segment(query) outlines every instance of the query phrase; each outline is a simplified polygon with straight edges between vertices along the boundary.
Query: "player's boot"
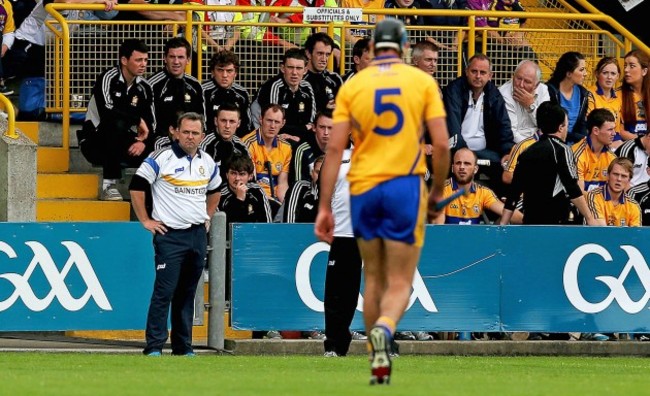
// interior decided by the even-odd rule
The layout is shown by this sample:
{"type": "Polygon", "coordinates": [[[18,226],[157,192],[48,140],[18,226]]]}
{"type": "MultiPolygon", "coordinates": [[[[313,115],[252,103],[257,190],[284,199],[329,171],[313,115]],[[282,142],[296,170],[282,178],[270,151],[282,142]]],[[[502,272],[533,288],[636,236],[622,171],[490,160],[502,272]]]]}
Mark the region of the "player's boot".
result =
{"type": "Polygon", "coordinates": [[[370,384],[384,384],[388,385],[390,383],[391,367],[391,362],[389,354],[392,337],[387,329],[381,326],[374,326],[370,332],[369,339],[372,348],[371,365],[371,371],[370,384]]]}

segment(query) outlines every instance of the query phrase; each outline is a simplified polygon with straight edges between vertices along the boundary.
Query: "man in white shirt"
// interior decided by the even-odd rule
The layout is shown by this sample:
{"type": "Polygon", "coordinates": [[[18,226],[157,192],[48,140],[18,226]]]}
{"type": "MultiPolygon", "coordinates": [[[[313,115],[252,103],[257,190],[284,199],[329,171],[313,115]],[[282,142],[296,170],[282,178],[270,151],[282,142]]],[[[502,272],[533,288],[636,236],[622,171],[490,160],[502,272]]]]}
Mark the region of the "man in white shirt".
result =
{"type": "Polygon", "coordinates": [[[147,319],[145,356],[160,356],[168,336],[167,323],[171,306],[171,346],[173,355],[195,356],[191,345],[194,308],[194,297],[198,282],[201,278],[207,257],[207,230],[212,216],[216,210],[220,199],[219,187],[221,182],[217,165],[207,153],[198,148],[205,135],[203,128],[204,119],[201,114],[189,112],[180,116],[174,134],[174,140],[170,146],[156,151],[146,158],[135,174],[130,185],[131,199],[135,214],[145,229],[152,233],[155,253],[155,281],[147,319]],[[152,194],[153,211],[150,217],[145,206],[145,191],[150,185],[152,194]]]}
{"type": "Polygon", "coordinates": [[[511,80],[502,85],[499,89],[504,99],[509,118],[510,118],[514,141],[518,143],[523,140],[534,135],[537,130],[536,113],[540,104],[550,100],[547,86],[540,82],[541,76],[541,71],[538,65],[534,61],[526,60],[519,63],[515,71],[511,80]]]}

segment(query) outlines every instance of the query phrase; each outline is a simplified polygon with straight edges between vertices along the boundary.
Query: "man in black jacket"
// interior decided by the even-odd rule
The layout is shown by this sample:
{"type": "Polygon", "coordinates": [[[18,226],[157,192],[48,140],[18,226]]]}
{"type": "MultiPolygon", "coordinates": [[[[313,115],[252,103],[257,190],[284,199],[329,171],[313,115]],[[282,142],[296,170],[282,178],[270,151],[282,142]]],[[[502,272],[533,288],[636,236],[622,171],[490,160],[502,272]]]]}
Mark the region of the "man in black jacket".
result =
{"type": "Polygon", "coordinates": [[[93,95],[89,103],[83,128],[78,135],[81,151],[89,162],[103,166],[102,200],[120,201],[124,199],[116,188],[117,180],[121,178],[122,166],[138,167],[149,153],[150,144],[156,124],[152,88],[143,77],[148,60],[148,47],[143,41],[130,39],[123,42],[119,50],[119,64],[106,70],[98,77],[93,90],[93,95]]]}
{"type": "MultiPolygon", "coordinates": [[[[237,128],[237,136],[241,138],[253,130],[250,113],[250,97],[247,90],[241,85],[235,82],[235,78],[237,77],[240,67],[239,57],[231,51],[222,51],[217,53],[211,58],[209,66],[212,78],[202,83],[204,94],[206,109],[206,121],[208,124],[215,118],[220,106],[229,103],[235,104],[239,108],[240,118],[240,124],[237,128]]],[[[208,125],[208,132],[214,131],[214,126],[208,125]]]]}
{"type": "Polygon", "coordinates": [[[271,222],[271,210],[268,199],[261,187],[256,183],[249,181],[254,172],[254,166],[250,157],[245,154],[235,154],[231,159],[228,166],[227,175],[227,182],[222,185],[221,191],[221,197],[218,208],[226,214],[227,225],[234,222],[240,223],[271,222]]]}
{"type": "Polygon", "coordinates": [[[478,158],[490,161],[490,165],[486,173],[490,179],[490,186],[498,194],[502,193],[501,175],[503,170],[502,165],[514,144],[514,140],[510,121],[503,97],[492,81],[491,63],[488,57],[482,54],[476,54],[470,58],[465,74],[448,84],[443,91],[443,99],[447,116],[447,126],[449,131],[451,146],[453,150],[466,147],[475,152],[478,158]]]}
{"type": "Polygon", "coordinates": [[[184,72],[191,58],[192,48],[186,38],[174,37],[166,42],[164,48],[164,67],[148,79],[154,92],[154,101],[158,122],[155,132],[155,150],[170,144],[170,127],[175,127],[179,115],[188,112],[194,112],[205,115],[203,91],[201,83],[194,77],[184,72]]]}
{"type": "Polygon", "coordinates": [[[500,223],[504,225],[509,223],[516,204],[523,192],[524,224],[543,225],[552,225],[567,224],[569,219],[570,202],[574,204],[583,216],[588,225],[596,225],[594,218],[586,203],[582,190],[578,184],[578,176],[572,149],[564,143],[568,133],[568,121],[565,111],[558,105],[551,102],[545,102],[540,105],[537,114],[537,123],[543,134],[538,141],[529,147],[519,158],[514,174],[512,187],[505,203],[505,208],[500,223]]]}
{"type": "Polygon", "coordinates": [[[216,114],[212,120],[206,120],[206,124],[213,124],[206,129],[216,129],[216,132],[211,132],[207,134],[200,147],[213,158],[218,165],[221,177],[225,185],[227,181],[227,172],[229,168],[229,162],[233,156],[238,154],[250,157],[248,149],[236,134],[241,123],[241,115],[239,105],[232,103],[224,103],[216,110],[216,114]]]}

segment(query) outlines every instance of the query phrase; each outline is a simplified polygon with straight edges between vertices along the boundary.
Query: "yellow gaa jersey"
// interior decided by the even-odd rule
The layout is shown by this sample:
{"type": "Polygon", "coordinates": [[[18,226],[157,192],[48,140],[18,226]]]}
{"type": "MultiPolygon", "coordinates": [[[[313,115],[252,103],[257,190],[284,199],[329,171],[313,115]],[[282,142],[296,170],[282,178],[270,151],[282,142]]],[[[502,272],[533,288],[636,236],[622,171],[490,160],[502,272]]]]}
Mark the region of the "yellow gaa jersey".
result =
{"type": "Polygon", "coordinates": [[[641,226],[641,210],[639,204],[633,199],[624,194],[617,200],[613,200],[606,186],[602,186],[590,191],[587,195],[587,203],[593,215],[597,219],[605,219],[607,226],[641,226]]]}
{"type": "Polygon", "coordinates": [[[14,32],[16,29],[14,22],[13,10],[12,6],[12,2],[8,0],[0,0],[0,33],[5,35],[14,32]]]}
{"type": "Polygon", "coordinates": [[[584,180],[584,190],[588,192],[596,188],[606,184],[608,175],[607,170],[610,164],[617,156],[610,151],[608,147],[604,147],[600,153],[595,153],[589,136],[571,146],[574,154],[579,180],[584,180]]]}
{"type": "Polygon", "coordinates": [[[424,121],[446,115],[437,84],[431,76],[415,67],[404,64],[398,56],[377,57],[369,66],[358,73],[341,87],[337,96],[333,119],[334,124],[342,122],[350,122],[352,135],[355,147],[351,161],[352,165],[348,177],[351,195],[361,194],[385,181],[398,177],[409,175],[425,175],[426,166],[422,148],[424,121]]]}
{"type": "Polygon", "coordinates": [[[529,147],[533,144],[539,140],[539,136],[537,134],[533,134],[533,136],[527,138],[521,141],[514,146],[511,150],[510,154],[510,158],[505,169],[506,172],[514,173],[515,168],[517,164],[519,156],[529,147]]]}
{"type": "Polygon", "coordinates": [[[256,178],[258,183],[269,197],[271,197],[270,180],[273,180],[274,192],[277,196],[277,191],[278,177],[282,171],[288,173],[292,155],[292,150],[290,144],[278,137],[274,138],[272,150],[268,150],[264,145],[262,138],[258,129],[245,136],[242,140],[248,148],[255,167],[256,178]],[[271,173],[270,175],[266,163],[270,161],[271,173]]]}
{"type": "MultiPolygon", "coordinates": [[[[489,188],[479,184],[472,182],[469,193],[461,196],[445,207],[445,224],[459,224],[464,225],[479,224],[483,212],[495,203],[499,202],[494,192],[489,188]]],[[[447,198],[460,188],[454,179],[450,177],[445,184],[443,191],[443,198],[447,198]]]]}
{"type": "Polygon", "coordinates": [[[610,98],[605,98],[604,91],[598,84],[588,89],[593,94],[589,96],[588,105],[588,114],[593,110],[599,108],[606,108],[615,116],[616,132],[620,132],[622,126],[621,122],[622,106],[622,95],[620,92],[620,88],[613,89],[610,98]]]}
{"type": "Polygon", "coordinates": [[[633,92],[633,100],[635,104],[636,112],[636,122],[633,120],[625,120],[621,118],[624,130],[635,134],[639,136],[644,136],[647,132],[647,117],[645,113],[645,110],[642,96],[635,92],[633,92]]]}

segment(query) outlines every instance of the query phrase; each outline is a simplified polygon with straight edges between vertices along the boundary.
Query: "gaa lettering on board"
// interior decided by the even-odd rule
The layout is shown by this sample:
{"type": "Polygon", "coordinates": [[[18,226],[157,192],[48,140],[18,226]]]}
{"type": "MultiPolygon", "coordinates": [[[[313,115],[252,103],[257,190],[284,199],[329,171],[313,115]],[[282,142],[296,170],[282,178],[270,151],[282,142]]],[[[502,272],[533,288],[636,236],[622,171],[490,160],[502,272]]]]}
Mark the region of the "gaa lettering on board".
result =
{"type": "MultiPolygon", "coordinates": [[[[28,241],[24,243],[33,251],[33,256],[24,273],[14,272],[3,272],[8,267],[5,260],[0,255],[0,282],[9,282],[14,288],[13,293],[3,300],[0,300],[0,312],[7,310],[20,298],[30,311],[40,312],[48,308],[56,297],[62,307],[69,311],[80,311],[88,302],[92,298],[99,308],[108,311],[113,309],[103,289],[83,248],[75,242],[62,240],[61,244],[67,249],[69,256],[60,272],[50,253],[44,245],[36,241],[28,241]],[[78,298],[73,297],[66,284],[66,277],[75,266],[87,289],[84,294],[78,298]],[[36,296],[43,294],[41,290],[34,291],[30,283],[30,278],[39,267],[51,288],[43,298],[36,296]]],[[[8,243],[0,241],[0,252],[7,256],[11,264],[22,262],[14,250],[8,243]]]]}
{"type": "MultiPolygon", "coordinates": [[[[318,254],[327,254],[330,248],[328,244],[323,242],[317,242],[307,247],[300,256],[296,264],[295,278],[296,288],[299,296],[303,303],[310,309],[317,312],[324,312],[324,302],[319,299],[315,294],[311,285],[310,278],[310,274],[313,261],[318,254]]],[[[426,311],[433,312],[439,312],[418,270],[416,269],[413,282],[413,290],[410,296],[407,310],[418,300],[426,311]]],[[[360,294],[357,305],[357,311],[363,311],[363,298],[360,294]]]]}
{"type": "Polygon", "coordinates": [[[632,314],[638,313],[646,307],[650,298],[650,270],[644,257],[638,249],[630,245],[621,245],[620,248],[628,255],[628,260],[618,277],[602,275],[594,278],[606,285],[610,290],[609,294],[602,301],[592,302],[586,300],[581,291],[578,279],[578,273],[583,259],[589,255],[594,254],[600,256],[605,262],[613,262],[613,258],[607,249],[600,245],[591,243],[583,245],[574,250],[568,258],[564,267],[563,280],[565,293],[572,305],[579,310],[586,313],[599,313],[608,308],[612,302],[616,301],[623,311],[632,314]],[[634,270],[645,290],[644,294],[637,302],[631,298],[625,288],[624,283],[634,270]]]}

